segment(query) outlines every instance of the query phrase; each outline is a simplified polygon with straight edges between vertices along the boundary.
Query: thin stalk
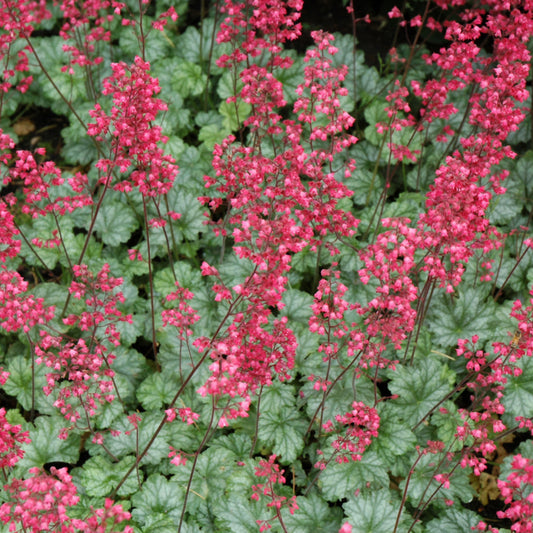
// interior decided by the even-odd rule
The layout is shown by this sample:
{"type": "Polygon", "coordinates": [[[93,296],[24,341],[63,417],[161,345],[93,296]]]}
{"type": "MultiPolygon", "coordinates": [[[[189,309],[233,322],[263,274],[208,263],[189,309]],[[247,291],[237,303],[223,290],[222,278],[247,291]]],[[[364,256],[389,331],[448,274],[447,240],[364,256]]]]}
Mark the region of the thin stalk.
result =
{"type": "Polygon", "coordinates": [[[184,500],[180,517],[180,521],[178,527],[178,533],[180,533],[182,528],[185,515],[188,498],[191,491],[191,487],[199,455],[204,448],[211,435],[211,430],[213,426],[215,413],[215,399],[213,395],[212,397],[211,414],[208,426],[206,430],[203,438],[194,455],[193,463],[191,469],[184,497],[184,500]]]}
{"type": "Polygon", "coordinates": [[[254,436],[251,449],[250,452],[249,457],[252,458],[254,453],[258,438],[259,419],[260,415],[260,407],[263,388],[263,385],[261,385],[258,396],[257,411],[256,419],[255,424],[255,429],[254,436]]]}
{"type": "MultiPolygon", "coordinates": [[[[165,425],[167,416],[165,415],[143,450],[137,457],[135,462],[126,473],[112,493],[110,498],[114,498],[120,488],[125,482],[133,471],[148,452],[165,425]]],[[[205,352],[198,362],[192,369],[181,385],[168,406],[168,408],[172,408],[183,393],[184,390],[198,370],[203,364],[210,354],[211,350],[206,350],[205,352]]],[[[239,295],[232,303],[211,339],[211,345],[218,336],[224,325],[233,312],[233,310],[243,298],[239,295]]]]}
{"type": "Polygon", "coordinates": [[[161,368],[158,361],[158,355],[156,334],[155,325],[155,309],[154,294],[153,277],[150,245],[148,217],[145,197],[143,195],[143,205],[144,219],[146,230],[147,252],[148,273],[150,293],[151,316],[152,338],[152,346],[155,364],[158,372],[160,372],[161,368]]]}

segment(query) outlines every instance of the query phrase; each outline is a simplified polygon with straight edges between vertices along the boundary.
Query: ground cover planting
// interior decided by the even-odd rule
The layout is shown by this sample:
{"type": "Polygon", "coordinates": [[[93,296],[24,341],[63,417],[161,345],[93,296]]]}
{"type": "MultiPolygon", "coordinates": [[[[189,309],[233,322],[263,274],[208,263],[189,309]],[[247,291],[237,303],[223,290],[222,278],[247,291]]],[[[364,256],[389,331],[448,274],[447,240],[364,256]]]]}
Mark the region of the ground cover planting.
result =
{"type": "Polygon", "coordinates": [[[423,0],[375,7],[350,0],[335,4],[347,31],[335,32],[315,19],[303,0],[125,0],[0,0],[0,470],[0,531],[185,533],[273,531],[290,533],[533,532],[533,261],[531,229],[533,166],[531,71],[533,0],[423,0]],[[391,40],[385,54],[357,37],[370,33],[391,40]]]}

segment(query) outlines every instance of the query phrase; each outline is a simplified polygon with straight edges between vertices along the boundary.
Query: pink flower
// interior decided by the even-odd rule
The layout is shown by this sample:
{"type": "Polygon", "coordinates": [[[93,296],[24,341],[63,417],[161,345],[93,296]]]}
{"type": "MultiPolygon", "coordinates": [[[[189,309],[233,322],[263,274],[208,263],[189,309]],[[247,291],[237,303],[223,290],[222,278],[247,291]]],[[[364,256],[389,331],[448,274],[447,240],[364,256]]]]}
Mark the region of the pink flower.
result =
{"type": "Polygon", "coordinates": [[[167,141],[161,132],[161,127],[152,124],[158,113],[167,109],[167,105],[154,96],[160,92],[159,81],[149,75],[149,64],[136,56],[133,66],[122,63],[112,63],[113,75],[105,79],[103,93],[113,97],[113,106],[109,115],[97,104],[90,114],[95,121],[89,125],[88,134],[99,140],[109,139],[111,147],[109,157],[100,159],[96,165],[103,173],[100,182],[106,184],[110,182],[112,174],[129,173],[128,177],[112,185],[114,189],[129,192],[136,186],[144,196],[152,197],[167,194],[179,170],[173,158],[165,154],[158,145],[167,141]]]}
{"type": "Polygon", "coordinates": [[[14,466],[23,456],[23,452],[19,444],[31,442],[29,436],[29,432],[22,432],[20,425],[12,425],[8,423],[5,416],[6,412],[4,408],[0,408],[0,470],[6,472],[6,469],[14,466]]]}
{"type": "MultiPolygon", "coordinates": [[[[264,479],[264,483],[259,483],[252,486],[252,492],[251,499],[258,501],[264,498],[267,500],[267,507],[274,508],[277,517],[280,511],[283,507],[287,507],[291,515],[299,508],[296,502],[296,495],[290,498],[276,494],[276,484],[282,485],[287,481],[283,475],[284,471],[280,469],[278,464],[275,463],[276,455],[271,455],[267,461],[262,458],[259,462],[259,466],[255,468],[255,475],[264,479]]],[[[271,520],[258,520],[257,522],[260,526],[260,530],[263,531],[271,528],[270,524],[271,520]]]]}
{"type": "MultiPolygon", "coordinates": [[[[121,522],[130,518],[130,514],[123,511],[121,505],[115,505],[112,500],[106,499],[104,509],[92,509],[91,515],[87,520],[73,519],[68,516],[68,509],[76,505],[79,500],[76,487],[66,468],[58,469],[52,467],[50,474],[44,473],[38,468],[33,468],[29,471],[32,477],[22,480],[16,478],[4,487],[7,502],[0,506],[0,521],[11,526],[14,531],[17,526],[33,532],[47,532],[60,530],[65,533],[86,532],[104,532],[121,522]]],[[[127,526],[123,533],[134,533],[131,527],[127,526]]]]}
{"type": "Polygon", "coordinates": [[[0,267],[0,326],[7,331],[15,331],[22,330],[27,333],[33,326],[42,325],[53,319],[54,315],[54,306],[45,307],[43,298],[35,298],[31,295],[25,294],[27,290],[28,284],[17,272],[5,270],[5,267],[0,267]]]}
{"type": "Polygon", "coordinates": [[[400,18],[403,16],[401,12],[397,6],[394,6],[391,11],[388,12],[388,17],[391,19],[396,18],[400,18]]]}
{"type": "MultiPolygon", "coordinates": [[[[333,456],[338,463],[342,463],[351,461],[360,461],[365,450],[372,443],[372,437],[377,437],[379,427],[380,419],[376,409],[365,405],[361,402],[353,402],[352,406],[353,410],[343,415],[336,415],[335,419],[338,425],[345,426],[337,429],[331,420],[324,425],[325,432],[337,432],[339,436],[331,443],[334,449],[333,456]]],[[[321,468],[327,464],[322,460],[315,465],[316,468],[321,468]]]]}

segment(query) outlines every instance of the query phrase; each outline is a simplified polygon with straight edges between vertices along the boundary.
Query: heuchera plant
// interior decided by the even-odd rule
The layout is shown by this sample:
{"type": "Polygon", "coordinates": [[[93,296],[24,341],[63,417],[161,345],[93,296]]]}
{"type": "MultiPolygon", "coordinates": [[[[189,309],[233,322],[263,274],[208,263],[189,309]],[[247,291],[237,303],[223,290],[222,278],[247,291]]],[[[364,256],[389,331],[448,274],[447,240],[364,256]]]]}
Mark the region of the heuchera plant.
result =
{"type": "Polygon", "coordinates": [[[533,0],[433,0],[393,7],[376,22],[354,1],[344,2],[350,33],[333,35],[324,28],[302,29],[303,0],[221,0],[210,3],[162,0],[1,0],[0,5],[0,401],[0,532],[278,532],[401,533],[489,531],[533,532],[533,241],[530,235],[533,167],[530,76],[533,0]],[[396,37],[377,67],[367,63],[356,29],[368,24],[396,37]]]}

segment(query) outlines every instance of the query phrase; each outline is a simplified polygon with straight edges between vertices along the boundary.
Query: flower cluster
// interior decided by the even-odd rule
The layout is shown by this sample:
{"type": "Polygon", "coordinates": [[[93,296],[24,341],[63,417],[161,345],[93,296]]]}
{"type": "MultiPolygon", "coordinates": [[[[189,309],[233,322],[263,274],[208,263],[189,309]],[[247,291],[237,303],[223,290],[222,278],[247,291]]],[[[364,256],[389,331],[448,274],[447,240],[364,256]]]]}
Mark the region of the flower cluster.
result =
{"type": "Polygon", "coordinates": [[[294,335],[287,327],[287,317],[273,321],[271,331],[267,330],[268,314],[260,312],[250,305],[246,311],[237,313],[234,319],[223,336],[212,343],[202,338],[194,342],[201,352],[209,346],[213,361],[209,367],[211,374],[206,383],[197,390],[202,396],[226,394],[233,398],[241,396],[242,400],[228,406],[218,422],[221,427],[227,425],[227,418],[247,417],[251,401],[250,395],[262,386],[272,385],[273,375],[282,381],[289,378],[288,371],[293,366],[297,343],[294,335]]]}
{"type": "Polygon", "coordinates": [[[13,238],[20,233],[16,226],[14,218],[9,209],[7,204],[2,200],[0,198],[0,216],[3,223],[0,229],[0,263],[4,263],[9,258],[15,257],[19,254],[21,245],[20,240],[13,238]]]}
{"type": "Polygon", "coordinates": [[[505,480],[498,480],[498,486],[505,503],[510,506],[504,511],[498,511],[498,517],[502,519],[506,518],[512,520],[513,524],[510,530],[516,533],[531,533],[533,529],[533,460],[529,458],[525,458],[518,454],[513,457],[512,464],[512,471],[505,480]]]}
{"type": "MultiPolygon", "coordinates": [[[[286,3],[296,11],[288,15],[284,5],[276,0],[248,2],[254,7],[253,16],[247,21],[254,30],[245,31],[243,4],[236,5],[228,1],[223,9],[232,16],[226,18],[219,35],[219,42],[233,42],[234,54],[221,57],[220,65],[228,67],[237,65],[249,56],[249,65],[241,72],[242,90],[228,101],[236,101],[237,97],[250,104],[252,110],[244,125],[250,128],[253,141],[248,147],[237,143],[233,135],[214,148],[213,165],[217,178],[205,177],[207,187],[216,186],[217,196],[201,198],[213,209],[219,207],[225,197],[231,212],[214,230],[219,234],[228,235],[227,225],[233,228],[234,250],[238,258],[251,260],[253,271],[243,282],[229,288],[224,284],[215,268],[204,263],[202,273],[218,278],[212,289],[217,293],[215,300],[228,300],[232,312],[233,322],[212,341],[198,339],[199,350],[208,349],[214,362],[210,367],[212,375],[200,392],[244,397],[239,407],[229,409],[230,417],[246,415],[250,394],[260,386],[272,383],[272,370],[283,380],[293,363],[296,346],[294,334],[287,328],[287,318],[271,320],[272,310],[284,307],[281,299],[286,288],[292,255],[309,246],[314,252],[323,244],[333,256],[339,249],[325,237],[331,232],[340,236],[353,236],[359,222],[350,213],[338,208],[338,202],[351,194],[332,169],[334,156],[357,141],[346,132],[355,120],[341,109],[339,98],[347,93],[340,85],[346,74],[346,67],[334,68],[330,56],[338,51],[332,44],[333,36],[322,32],[313,33],[316,47],[307,52],[303,84],[298,89],[294,109],[299,121],[283,120],[282,108],[286,105],[281,84],[275,77],[277,70],[291,65],[289,58],[281,54],[281,44],[299,31],[294,24],[302,2],[293,1],[286,3]],[[258,48],[268,51],[266,62],[254,63],[258,48]],[[273,142],[277,152],[271,156],[262,148],[273,142]],[[279,44],[264,39],[263,32],[268,26],[270,39],[275,35],[279,44]],[[275,23],[278,29],[272,32],[275,23]]],[[[346,173],[354,169],[354,163],[349,162],[346,173]]]]}
{"type": "Polygon", "coordinates": [[[44,324],[49,321],[54,317],[54,306],[45,307],[43,298],[35,298],[31,295],[25,294],[28,288],[28,284],[18,272],[11,271],[4,269],[0,269],[0,326],[7,331],[14,332],[20,330],[27,332],[34,326],[44,324]]]}
{"type": "Polygon", "coordinates": [[[175,465],[176,466],[185,465],[187,462],[187,457],[185,453],[181,451],[175,449],[174,447],[170,446],[170,451],[168,455],[170,459],[170,463],[175,465]]]}
{"type": "MultiPolygon", "coordinates": [[[[461,148],[448,155],[444,164],[436,172],[436,178],[427,195],[426,210],[418,220],[419,248],[427,250],[423,270],[450,293],[460,284],[467,263],[477,249],[485,253],[501,246],[501,235],[492,228],[486,215],[493,194],[501,194],[506,191],[500,184],[508,174],[506,171],[494,172],[493,168],[505,158],[512,158],[516,155],[504,143],[509,134],[517,129],[524,116],[524,110],[517,105],[529,98],[525,85],[528,76],[530,55],[525,44],[533,33],[533,15],[530,9],[519,10],[511,9],[509,2],[495,0],[490,3],[491,13],[487,18],[484,8],[469,9],[461,13],[460,20],[449,20],[444,23],[445,37],[451,44],[425,57],[426,62],[439,70],[424,83],[417,80],[411,80],[412,93],[421,100],[417,118],[411,108],[408,87],[398,80],[387,96],[389,122],[377,125],[379,133],[400,131],[409,126],[420,132],[437,122],[443,125],[436,139],[443,142],[461,133],[450,128],[449,119],[459,111],[453,94],[472,87],[466,118],[471,127],[468,135],[460,139],[461,148]],[[482,35],[494,41],[492,54],[484,55],[479,45],[482,35]]],[[[416,161],[417,154],[409,147],[413,134],[406,145],[389,144],[393,157],[398,161],[409,159],[416,161]]],[[[431,19],[430,27],[441,32],[442,25],[431,19]]],[[[388,17],[402,17],[401,12],[395,7],[388,17]]],[[[413,19],[410,26],[420,26],[422,21],[413,19]]]]}
{"type": "MultiPolygon", "coordinates": [[[[457,355],[466,359],[466,367],[471,378],[466,385],[472,392],[470,409],[461,409],[461,415],[465,422],[457,428],[457,437],[463,442],[473,437],[475,443],[466,449],[461,460],[461,466],[472,466],[477,476],[486,468],[487,459],[496,449],[494,435],[507,429],[500,419],[505,411],[503,400],[504,387],[509,376],[518,376],[523,372],[516,362],[524,356],[533,354],[533,297],[526,308],[519,300],[514,303],[511,316],[518,321],[517,334],[507,343],[497,342],[492,345],[496,355],[492,357],[482,350],[473,350],[479,338],[474,335],[471,342],[462,339],[458,341],[457,355]]],[[[516,419],[522,426],[531,427],[527,420],[516,419]]],[[[529,293],[533,296],[533,290],[529,293]]]]}
{"type": "Polygon", "coordinates": [[[166,297],[166,302],[173,302],[177,300],[178,306],[169,310],[163,310],[161,314],[163,321],[163,328],[170,324],[178,329],[178,337],[184,341],[193,334],[191,327],[201,318],[196,312],[187,302],[193,298],[192,292],[185,288],[181,287],[176,283],[177,289],[166,297]]]}
{"type": "Polygon", "coordinates": [[[495,0],[490,2],[493,15],[484,23],[484,9],[467,10],[461,15],[462,21],[447,21],[445,38],[451,41],[450,45],[425,58],[427,62],[438,66],[445,73],[439,81],[433,80],[424,88],[415,83],[414,89],[427,103],[421,120],[430,122],[436,118],[447,119],[456,109],[445,100],[450,91],[460,90],[467,86],[478,86],[479,92],[474,91],[469,99],[470,111],[467,117],[475,132],[461,139],[462,151],[457,151],[446,158],[446,164],[437,171],[437,178],[427,197],[427,212],[420,217],[419,227],[424,234],[425,246],[431,251],[425,259],[427,272],[451,292],[460,282],[464,268],[462,262],[467,262],[477,248],[485,252],[501,245],[499,236],[490,229],[486,214],[491,197],[490,188],[496,195],[505,192],[500,183],[507,173],[492,173],[492,167],[504,159],[516,155],[504,143],[509,133],[517,129],[525,114],[516,104],[529,98],[524,82],[527,78],[530,58],[526,43],[533,33],[533,14],[530,10],[509,12],[509,2],[495,0]],[[476,42],[484,34],[494,40],[493,53],[482,58],[476,42]],[[443,261],[444,256],[450,262],[446,265],[443,261]]]}
{"type": "Polygon", "coordinates": [[[0,93],[6,93],[13,86],[22,93],[26,92],[32,81],[32,76],[21,77],[17,80],[17,73],[23,73],[29,71],[28,51],[32,48],[27,43],[21,50],[17,45],[17,41],[26,42],[31,36],[37,24],[51,17],[51,12],[47,9],[45,0],[25,0],[21,1],[5,0],[0,5],[0,63],[2,64],[0,88],[0,93]]]}
{"type": "Polygon", "coordinates": [[[51,161],[37,162],[36,157],[41,157],[45,155],[45,148],[37,148],[34,154],[26,150],[17,150],[15,164],[4,178],[4,184],[22,184],[22,191],[26,197],[20,211],[35,218],[51,213],[64,215],[84,206],[92,205],[93,201],[91,196],[87,193],[69,196],[58,196],[52,192],[54,188],[62,185],[65,181],[59,168],[51,161]]]}
{"type": "Polygon", "coordinates": [[[309,330],[321,336],[325,336],[326,340],[320,344],[318,349],[323,355],[324,362],[336,358],[340,347],[338,341],[346,336],[349,328],[344,319],[345,313],[350,307],[347,301],[343,297],[347,290],[345,285],[336,280],[340,277],[340,272],[329,269],[323,269],[321,273],[322,277],[319,283],[318,289],[314,296],[314,302],[311,306],[313,313],[309,320],[309,330]]]}
{"type": "Polygon", "coordinates": [[[176,415],[180,416],[181,421],[190,425],[195,423],[199,418],[199,414],[192,411],[192,409],[188,407],[181,408],[170,408],[165,411],[166,417],[166,421],[170,423],[171,422],[176,419],[176,415]]]}
{"type": "Polygon", "coordinates": [[[382,355],[391,343],[397,351],[416,324],[417,311],[411,307],[418,297],[418,290],[412,280],[416,265],[414,256],[420,240],[415,229],[409,227],[409,219],[382,219],[382,226],[390,229],[378,235],[374,244],[370,244],[359,253],[360,257],[365,266],[359,270],[359,277],[364,284],[368,284],[373,279],[379,283],[375,290],[376,296],[365,305],[359,303],[353,304],[353,308],[364,318],[364,330],[359,326],[352,328],[349,333],[348,356],[361,355],[361,360],[358,365],[362,368],[372,367],[383,368],[395,365],[395,360],[390,360],[382,355]]]}
{"type": "Polygon", "coordinates": [[[460,413],[464,421],[462,425],[457,427],[456,437],[463,442],[473,439],[473,444],[465,449],[461,461],[461,467],[471,466],[477,476],[486,469],[487,458],[497,449],[494,440],[494,434],[500,433],[506,429],[500,418],[505,410],[501,400],[503,393],[503,386],[507,380],[506,375],[511,373],[512,369],[505,365],[503,359],[497,357],[490,360],[490,355],[482,350],[473,351],[479,337],[474,336],[471,341],[460,339],[458,343],[457,355],[465,358],[467,362],[466,367],[473,379],[466,384],[472,392],[470,409],[461,409],[460,413]]]}
{"type": "Polygon", "coordinates": [[[114,0],[84,0],[80,2],[73,0],[62,0],[59,6],[65,21],[60,30],[60,36],[67,42],[63,46],[63,50],[71,55],[70,67],[64,66],[63,70],[67,70],[74,75],[73,65],[78,65],[85,68],[99,64],[103,61],[103,57],[98,55],[97,42],[111,42],[111,32],[109,28],[111,22],[125,7],[125,3],[114,0]]]}
{"type": "MultiPolygon", "coordinates": [[[[115,533],[117,524],[130,518],[130,514],[124,511],[120,505],[116,505],[110,500],[106,500],[104,509],[92,509],[92,516],[86,520],[70,518],[67,514],[68,508],[76,505],[79,500],[76,487],[66,468],[58,469],[52,467],[49,475],[38,468],[29,469],[32,477],[24,480],[14,479],[8,484],[3,486],[9,501],[0,505],[0,522],[10,525],[10,531],[15,531],[17,523],[25,530],[34,533],[60,531],[64,533],[115,533]]],[[[133,529],[128,526],[120,529],[126,533],[133,533],[133,529]]]]}
{"type": "Polygon", "coordinates": [[[0,469],[5,473],[5,469],[14,466],[24,454],[20,446],[20,444],[30,441],[28,432],[21,432],[21,425],[11,425],[6,419],[6,412],[4,408],[0,408],[0,469]]]}
{"type": "Polygon", "coordinates": [[[66,468],[58,469],[52,468],[50,475],[44,473],[38,468],[31,468],[30,473],[34,475],[26,480],[13,479],[10,484],[3,487],[12,501],[0,506],[0,520],[5,524],[11,522],[12,525],[19,523],[25,529],[30,529],[34,532],[45,531],[53,531],[61,527],[61,531],[74,531],[74,525],[66,513],[67,508],[76,505],[79,500],[76,488],[66,468]]]}
{"type": "MultiPolygon", "coordinates": [[[[334,450],[332,457],[339,463],[346,463],[350,461],[360,461],[365,450],[371,443],[373,437],[377,437],[380,422],[380,418],[375,408],[368,406],[361,402],[355,401],[352,405],[352,410],[342,415],[336,415],[335,419],[337,423],[344,427],[342,430],[336,429],[334,423],[330,420],[324,424],[323,429],[327,434],[335,432],[340,434],[330,443],[334,450]]],[[[326,462],[321,460],[314,466],[322,470],[326,468],[326,462]]],[[[318,453],[323,456],[323,451],[318,453]]]]}
{"type": "Polygon", "coordinates": [[[89,125],[87,134],[101,141],[108,140],[110,144],[110,157],[100,159],[95,165],[103,174],[99,181],[109,186],[115,173],[122,174],[129,173],[126,179],[112,185],[115,190],[129,192],[136,186],[144,196],[152,197],[167,194],[171,187],[177,174],[178,169],[173,158],[165,154],[158,144],[166,142],[167,138],[163,136],[161,127],[152,124],[159,112],[167,109],[166,104],[154,96],[160,92],[159,81],[149,75],[150,64],[137,56],[133,64],[129,66],[122,62],[112,64],[113,75],[103,81],[103,94],[112,96],[113,105],[108,115],[98,102],[90,114],[95,121],[89,125]]]}
{"type": "MultiPolygon", "coordinates": [[[[275,508],[277,519],[280,519],[280,511],[283,507],[287,507],[292,515],[298,508],[296,501],[296,496],[289,498],[285,496],[278,494],[275,489],[275,485],[284,485],[287,479],[283,476],[284,472],[276,462],[276,455],[271,455],[268,460],[261,459],[258,467],[255,468],[255,476],[265,478],[265,482],[256,484],[252,486],[252,499],[258,501],[263,497],[269,500],[266,507],[275,508]]],[[[268,520],[257,520],[261,532],[271,529],[271,523],[272,519],[268,520]]]]}
{"type": "Polygon", "coordinates": [[[110,276],[109,265],[105,264],[95,277],[85,265],[75,265],[73,269],[76,279],[71,284],[69,291],[77,299],[85,298],[85,303],[88,309],[76,315],[72,314],[64,319],[65,324],[77,327],[89,333],[89,339],[79,338],[70,340],[66,337],[58,336],[41,331],[41,339],[35,350],[38,365],[43,363],[53,371],[47,374],[47,386],[43,389],[48,396],[54,389],[58,388],[58,398],[53,403],[73,425],[81,418],[80,407],[89,418],[95,415],[100,404],[113,401],[114,397],[113,373],[111,366],[115,357],[105,345],[118,346],[121,337],[116,327],[117,322],[131,322],[132,318],[128,315],[124,316],[115,306],[124,300],[122,293],[114,290],[122,284],[122,279],[110,276]]]}
{"type": "Polygon", "coordinates": [[[225,0],[220,9],[226,16],[220,27],[217,37],[217,43],[231,43],[233,50],[231,54],[221,56],[216,63],[221,67],[233,67],[249,58],[259,57],[263,51],[269,51],[271,56],[270,64],[287,67],[293,62],[285,57],[281,57],[279,53],[282,49],[282,43],[296,39],[301,34],[301,27],[298,22],[303,4],[303,0],[247,0],[243,2],[234,2],[230,0],[225,0]],[[250,8],[252,10],[251,17],[249,12],[250,8]]]}
{"type": "Polygon", "coordinates": [[[123,284],[123,279],[111,277],[109,264],[105,263],[95,277],[86,265],[73,265],[73,273],[75,277],[70,286],[69,291],[76,299],[85,298],[85,304],[89,310],[76,315],[72,314],[64,319],[64,323],[70,326],[76,325],[83,331],[91,331],[93,335],[100,339],[105,339],[117,347],[120,342],[120,335],[116,327],[116,322],[132,322],[132,315],[124,315],[117,309],[117,305],[125,301],[123,293],[114,289],[123,284]],[[105,327],[103,335],[97,331],[105,327]]]}

